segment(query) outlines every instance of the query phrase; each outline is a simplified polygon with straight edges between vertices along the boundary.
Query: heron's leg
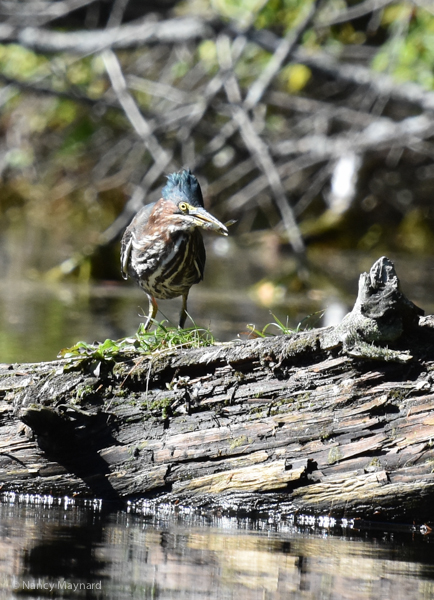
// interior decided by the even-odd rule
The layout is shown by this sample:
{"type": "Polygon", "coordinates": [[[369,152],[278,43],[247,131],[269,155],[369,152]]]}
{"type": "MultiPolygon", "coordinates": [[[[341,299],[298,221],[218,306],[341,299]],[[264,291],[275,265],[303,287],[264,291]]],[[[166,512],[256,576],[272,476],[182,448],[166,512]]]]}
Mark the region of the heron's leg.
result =
{"type": "Polygon", "coordinates": [[[182,306],[180,314],[179,324],[179,328],[184,328],[185,320],[186,322],[187,312],[187,304],[188,292],[182,296],[182,306]]]}
{"type": "Polygon", "coordinates": [[[145,331],[148,331],[152,324],[152,323],[156,316],[158,310],[158,306],[156,301],[154,297],[149,294],[147,294],[149,303],[148,314],[147,319],[145,325],[145,331]]]}

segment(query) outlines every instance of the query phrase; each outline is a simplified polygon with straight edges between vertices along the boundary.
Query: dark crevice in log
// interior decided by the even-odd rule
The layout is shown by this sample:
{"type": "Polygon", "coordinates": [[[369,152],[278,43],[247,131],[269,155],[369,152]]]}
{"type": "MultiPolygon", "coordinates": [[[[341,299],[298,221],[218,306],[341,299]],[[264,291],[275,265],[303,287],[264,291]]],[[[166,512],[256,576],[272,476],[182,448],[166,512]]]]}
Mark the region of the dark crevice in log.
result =
{"type": "Polygon", "coordinates": [[[56,410],[46,407],[29,407],[21,417],[22,422],[31,428],[36,438],[38,446],[49,460],[58,463],[64,470],[81,480],[100,497],[104,497],[111,501],[120,499],[119,495],[109,483],[106,476],[110,473],[108,464],[100,456],[99,451],[108,446],[115,446],[119,444],[111,434],[109,424],[112,416],[100,411],[90,416],[82,411],[75,411],[63,405],[57,405],[56,410]]]}

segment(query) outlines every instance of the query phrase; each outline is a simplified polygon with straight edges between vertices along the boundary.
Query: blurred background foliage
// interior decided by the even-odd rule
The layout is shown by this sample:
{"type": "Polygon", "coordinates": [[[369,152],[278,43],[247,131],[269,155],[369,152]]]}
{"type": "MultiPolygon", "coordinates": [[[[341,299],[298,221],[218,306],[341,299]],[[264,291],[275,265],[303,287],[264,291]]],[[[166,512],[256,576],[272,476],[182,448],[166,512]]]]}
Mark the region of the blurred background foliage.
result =
{"type": "MultiPolygon", "coordinates": [[[[157,199],[166,174],[186,166],[193,169],[202,184],[207,206],[221,220],[237,219],[227,246],[208,240],[209,251],[229,274],[208,277],[212,289],[223,288],[228,296],[238,282],[258,306],[281,308],[280,318],[284,321],[293,292],[315,299],[352,293],[359,271],[353,256],[366,268],[381,254],[429,259],[433,249],[434,123],[434,9],[428,0],[397,2],[385,0],[196,0],[152,2],[133,0],[0,1],[0,174],[0,274],[2,278],[3,348],[9,347],[19,321],[25,331],[27,322],[10,303],[28,283],[120,283],[118,243],[124,227],[142,203],[157,199]],[[180,33],[193,18],[198,28],[179,41],[163,38],[128,45],[122,35],[123,28],[178,23],[180,33]],[[108,33],[122,41],[89,49],[83,35],[108,33]],[[243,260],[238,274],[232,258],[243,254],[253,263],[246,280],[243,260]]],[[[426,271],[412,285],[413,292],[428,287],[426,271]]],[[[229,336],[235,337],[238,325],[227,326],[229,336]]],[[[116,330],[121,336],[131,327],[130,322],[116,330]]],[[[48,315],[69,312],[52,308],[48,315]]],[[[68,340],[77,333],[72,325],[68,340]]],[[[50,316],[36,317],[48,323],[50,316]]],[[[135,36],[135,28],[124,36],[135,36]]]]}

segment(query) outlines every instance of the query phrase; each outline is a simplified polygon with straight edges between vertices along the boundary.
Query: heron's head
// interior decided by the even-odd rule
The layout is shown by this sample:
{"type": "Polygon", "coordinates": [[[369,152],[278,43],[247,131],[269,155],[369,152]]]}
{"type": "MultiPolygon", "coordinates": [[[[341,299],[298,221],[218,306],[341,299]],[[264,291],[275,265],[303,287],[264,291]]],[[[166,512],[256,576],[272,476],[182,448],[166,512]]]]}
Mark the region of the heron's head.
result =
{"type": "Polygon", "coordinates": [[[220,222],[204,208],[202,193],[198,180],[189,169],[168,176],[168,182],[162,191],[162,197],[166,204],[166,216],[174,226],[178,226],[181,229],[191,229],[198,227],[207,230],[213,231],[224,236],[228,235],[228,231],[225,225],[220,222]]]}

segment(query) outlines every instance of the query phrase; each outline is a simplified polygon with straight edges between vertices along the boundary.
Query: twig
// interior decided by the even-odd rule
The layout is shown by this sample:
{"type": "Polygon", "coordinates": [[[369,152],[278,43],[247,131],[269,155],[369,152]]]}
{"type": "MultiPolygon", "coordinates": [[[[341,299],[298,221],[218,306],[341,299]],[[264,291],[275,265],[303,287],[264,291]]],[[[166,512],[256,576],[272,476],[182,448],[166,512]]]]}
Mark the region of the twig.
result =
{"type": "Polygon", "coordinates": [[[172,160],[173,152],[169,152],[164,149],[153,134],[152,129],[139,110],[135,101],[129,93],[120,65],[114,52],[110,50],[104,50],[102,56],[106,69],[117,97],[126,115],[137,134],[142,140],[152,156],[154,163],[145,175],[121,213],[108,229],[100,235],[99,245],[107,244],[117,238],[120,232],[129,222],[133,214],[139,210],[148,191],[172,160]]]}
{"type": "MultiPolygon", "coordinates": [[[[282,142],[274,147],[275,153],[281,156],[298,153],[298,157],[278,167],[277,170],[281,179],[286,178],[301,170],[338,158],[344,155],[350,150],[361,154],[365,152],[388,148],[398,143],[413,148],[422,153],[424,148],[420,143],[421,139],[431,137],[434,133],[434,124],[425,114],[418,117],[411,117],[399,123],[389,122],[386,127],[383,119],[380,123],[375,123],[357,136],[348,135],[331,138],[324,136],[307,136],[298,141],[288,141],[282,142]]],[[[227,202],[229,206],[228,210],[239,210],[256,196],[265,190],[269,184],[268,179],[265,175],[261,175],[231,197],[227,202]]]]}
{"type": "Polygon", "coordinates": [[[275,106],[296,112],[305,113],[309,115],[314,115],[320,113],[325,115],[330,120],[336,120],[352,127],[356,126],[365,127],[374,122],[384,117],[375,116],[369,113],[349,108],[348,107],[301,96],[294,95],[276,91],[268,91],[264,99],[268,105],[275,106]]]}
{"type": "MultiPolygon", "coordinates": [[[[208,84],[197,104],[197,110],[186,125],[179,130],[177,138],[181,141],[187,139],[191,134],[194,129],[202,120],[212,101],[221,89],[229,76],[228,73],[219,72],[208,84]]],[[[206,146],[202,151],[200,157],[196,158],[195,163],[191,165],[192,168],[199,166],[204,163],[207,158],[220,150],[231,136],[237,131],[236,123],[230,122],[221,128],[219,132],[206,146]]],[[[232,51],[232,64],[235,65],[242,55],[246,44],[246,38],[240,38],[236,44],[233,44],[232,51]]]]}
{"type": "Polygon", "coordinates": [[[140,138],[142,139],[156,163],[167,165],[172,160],[172,154],[163,149],[154,135],[148,123],[138,108],[135,101],[128,91],[126,83],[118,59],[112,50],[106,50],[101,54],[114,91],[118,100],[131,124],[140,138]]]}
{"type": "MultiPolygon", "coordinates": [[[[266,174],[262,174],[253,180],[243,188],[229,198],[225,203],[230,211],[240,210],[255,197],[269,187],[269,182],[266,174]]],[[[287,178],[300,171],[326,161],[323,157],[311,155],[302,155],[277,167],[277,171],[281,179],[287,178]]]]}
{"type": "Polygon", "coordinates": [[[281,68],[283,63],[287,60],[311,23],[316,13],[319,4],[321,0],[314,0],[308,9],[307,13],[295,27],[289,30],[285,37],[280,41],[275,50],[273,55],[265,68],[250,88],[244,102],[244,108],[248,110],[257,104],[261,99],[265,91],[268,87],[281,68]]]}
{"type": "Polygon", "coordinates": [[[219,178],[213,181],[209,186],[208,190],[211,195],[217,195],[229,187],[237,183],[244,177],[255,169],[255,163],[251,157],[237,164],[231,169],[227,171],[219,178]]]}
{"type": "Polygon", "coordinates": [[[187,93],[172,86],[133,75],[129,75],[125,78],[129,88],[144,92],[153,96],[163,98],[177,104],[185,104],[190,100],[187,93]]]}
{"type": "Polygon", "coordinates": [[[39,81],[45,79],[49,76],[42,77],[35,81],[23,81],[0,73],[0,81],[4,82],[5,84],[13,86],[19,89],[40,95],[53,96],[60,98],[63,98],[91,106],[95,106],[99,104],[108,108],[114,108],[119,109],[118,103],[105,99],[95,99],[85,95],[82,92],[75,89],[70,91],[64,91],[41,85],[39,81]]]}
{"type": "Polygon", "coordinates": [[[352,134],[330,137],[319,135],[306,136],[298,140],[287,140],[276,144],[273,148],[274,154],[278,156],[285,156],[293,154],[311,154],[323,160],[327,160],[345,155],[350,150],[358,152],[387,148],[394,144],[409,145],[430,137],[434,134],[434,123],[426,114],[416,117],[409,117],[398,123],[384,118],[371,124],[364,130],[356,135],[352,134]]]}
{"type": "Polygon", "coordinates": [[[299,61],[306,65],[323,73],[331,76],[335,79],[352,83],[361,86],[369,86],[374,89],[377,95],[386,96],[396,100],[408,102],[420,107],[425,110],[434,110],[434,92],[427,91],[417,84],[409,82],[402,84],[398,84],[389,75],[382,73],[376,73],[370,69],[359,65],[339,64],[335,58],[325,52],[321,52],[311,55],[301,49],[297,49],[294,54],[294,59],[299,61]]]}
{"type": "Polygon", "coordinates": [[[107,24],[107,29],[121,26],[125,10],[129,1],[130,0],[114,0],[114,1],[107,24]]]}
{"type": "MultiPolygon", "coordinates": [[[[371,86],[378,95],[384,95],[400,101],[409,102],[426,110],[434,110],[434,92],[427,91],[419,85],[415,83],[398,84],[389,76],[382,73],[376,73],[370,69],[360,65],[339,63],[331,54],[321,51],[310,53],[299,47],[292,52],[292,60],[299,62],[323,74],[330,76],[336,81],[340,81],[352,83],[358,86],[371,86]]],[[[246,34],[249,40],[257,44],[268,51],[275,52],[280,42],[280,38],[272,32],[265,30],[250,30],[246,34]]],[[[233,38],[240,34],[235,27],[230,26],[226,29],[233,38]]]]}
{"type": "MultiPolygon", "coordinates": [[[[41,28],[27,27],[20,29],[6,23],[0,24],[0,43],[15,42],[39,52],[72,52],[84,54],[91,54],[109,48],[132,48],[148,44],[175,44],[202,39],[213,39],[222,26],[219,22],[202,20],[195,17],[174,19],[154,23],[147,20],[133,24],[123,25],[115,29],[74,32],[59,32],[41,28]]],[[[376,74],[371,70],[359,65],[340,64],[334,57],[324,52],[309,53],[298,47],[292,51],[291,58],[338,80],[350,82],[359,85],[373,86],[378,94],[413,103],[426,110],[434,110],[434,93],[425,91],[422,87],[414,83],[398,84],[385,74],[376,74]]],[[[274,53],[281,43],[282,39],[270,31],[249,29],[244,35],[263,48],[274,53]]],[[[237,39],[241,34],[234,26],[228,25],[225,32],[237,39]]],[[[419,4],[426,8],[424,0],[412,0],[419,4]]]]}
{"type": "Polygon", "coordinates": [[[315,23],[316,27],[329,26],[344,23],[364,16],[372,12],[380,10],[391,4],[395,0],[365,0],[365,1],[338,12],[328,18],[320,13],[315,23]]]}
{"type": "Polygon", "coordinates": [[[213,37],[213,31],[205,21],[193,17],[168,20],[159,22],[143,21],[137,24],[126,24],[119,27],[102,30],[71,32],[63,32],[34,27],[26,27],[22,29],[6,24],[0,24],[0,43],[15,42],[39,52],[66,52],[88,54],[99,52],[107,48],[118,49],[129,49],[148,44],[177,44],[189,41],[213,37]]]}
{"type": "Polygon", "coordinates": [[[324,167],[319,169],[313,178],[309,182],[308,188],[304,194],[298,200],[294,207],[294,213],[298,216],[302,214],[309,206],[314,198],[319,194],[329,178],[333,168],[332,163],[328,162],[324,167]]]}
{"type": "Polygon", "coordinates": [[[8,25],[18,25],[22,27],[28,24],[34,26],[36,21],[39,26],[67,15],[72,12],[87,5],[92,4],[96,0],[58,0],[55,2],[38,2],[32,3],[0,2],[0,14],[9,16],[8,25]]]}
{"type": "Polygon", "coordinates": [[[302,254],[305,248],[303,240],[276,168],[266,145],[256,132],[244,108],[241,104],[241,93],[235,75],[232,70],[232,64],[229,39],[226,35],[221,35],[217,41],[217,52],[221,70],[232,73],[224,84],[225,90],[232,107],[233,117],[237,124],[244,141],[252,156],[259,167],[264,173],[272,190],[277,205],[281,214],[290,243],[297,254],[302,254]]]}

